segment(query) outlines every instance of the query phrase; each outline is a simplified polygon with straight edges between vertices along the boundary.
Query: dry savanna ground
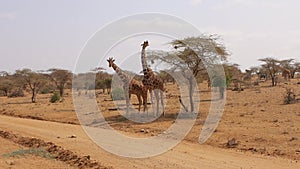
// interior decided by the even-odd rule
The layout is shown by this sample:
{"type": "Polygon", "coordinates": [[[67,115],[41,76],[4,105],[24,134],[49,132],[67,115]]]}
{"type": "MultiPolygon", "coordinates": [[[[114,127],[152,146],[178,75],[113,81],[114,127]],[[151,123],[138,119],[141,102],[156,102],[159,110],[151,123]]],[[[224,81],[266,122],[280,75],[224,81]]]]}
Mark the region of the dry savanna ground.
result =
{"type": "MultiPolygon", "coordinates": [[[[1,117],[0,128],[2,133],[0,138],[1,146],[0,168],[38,168],[45,166],[52,168],[92,167],[97,168],[102,166],[89,161],[90,157],[104,163],[105,167],[120,168],[139,168],[144,165],[145,168],[180,168],[184,166],[188,168],[202,168],[183,159],[191,158],[193,152],[198,152],[197,148],[225,153],[239,152],[243,156],[255,156],[250,161],[255,165],[257,157],[269,158],[274,161],[284,159],[289,160],[291,164],[288,168],[300,167],[300,88],[299,79],[293,79],[287,83],[281,83],[275,87],[271,87],[269,82],[264,82],[240,92],[227,90],[226,104],[223,116],[215,132],[204,145],[199,145],[198,138],[209,110],[211,94],[205,82],[200,84],[200,110],[195,125],[175,151],[182,152],[181,162],[171,161],[162,161],[169,153],[154,157],[154,161],[144,160],[145,164],[140,164],[137,160],[132,160],[130,165],[124,162],[114,155],[104,152],[98,157],[98,153],[81,150],[83,145],[93,144],[87,139],[80,140],[78,132],[70,128],[80,128],[78,120],[73,105],[71,91],[67,91],[63,102],[49,103],[50,94],[38,94],[37,103],[30,103],[30,94],[20,98],[0,97],[0,111],[1,117]],[[35,154],[27,154],[19,156],[8,156],[16,151],[42,147],[50,150],[49,146],[61,146],[69,151],[66,155],[74,154],[69,159],[62,159],[60,151],[54,151],[54,158],[45,158],[35,154]],[[283,104],[286,88],[293,88],[298,102],[292,104],[283,104]],[[20,137],[29,139],[35,136],[48,144],[37,143],[30,146],[15,140],[20,137]],[[47,126],[47,129],[37,130],[39,126],[47,126]],[[53,130],[54,133],[50,135],[48,130],[53,130]],[[28,118],[33,120],[24,122],[28,118]],[[79,163],[75,161],[84,161],[79,163]],[[8,115],[9,119],[5,119],[8,115]]],[[[179,95],[177,86],[173,84],[167,84],[165,117],[161,117],[153,122],[141,124],[129,121],[120,115],[109,95],[97,93],[97,101],[100,110],[113,128],[127,135],[138,137],[150,137],[163,132],[173,123],[180,108],[178,100],[179,95]]],[[[224,164],[223,168],[252,167],[240,165],[229,165],[230,163],[246,161],[241,157],[227,159],[228,165],[224,164]]],[[[131,101],[137,109],[137,100],[134,95],[131,101]]],[[[256,165],[251,168],[259,168],[259,159],[256,165]]],[[[85,98],[90,99],[89,92],[85,98]]],[[[208,168],[214,165],[207,163],[208,168]]],[[[222,168],[222,166],[216,166],[212,168],[222,168]]],[[[288,166],[281,164],[283,169],[288,166]]],[[[263,160],[260,165],[264,166],[263,160]]]]}

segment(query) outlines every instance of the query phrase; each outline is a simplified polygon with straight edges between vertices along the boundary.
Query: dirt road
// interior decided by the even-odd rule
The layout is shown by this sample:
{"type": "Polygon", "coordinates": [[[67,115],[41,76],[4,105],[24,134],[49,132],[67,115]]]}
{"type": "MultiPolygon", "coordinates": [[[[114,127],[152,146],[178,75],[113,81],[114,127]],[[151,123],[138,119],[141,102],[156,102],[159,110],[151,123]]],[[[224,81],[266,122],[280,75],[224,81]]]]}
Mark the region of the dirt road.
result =
{"type": "Polygon", "coordinates": [[[0,116],[0,129],[6,131],[12,132],[24,136],[35,137],[43,140],[52,142],[76,153],[82,155],[90,155],[91,159],[97,160],[106,166],[111,166],[115,168],[179,168],[223,169],[240,169],[261,168],[284,169],[296,169],[300,168],[300,162],[274,157],[270,157],[259,155],[255,155],[248,152],[238,152],[235,150],[229,150],[221,149],[204,145],[196,144],[184,141],[174,148],[167,152],[161,155],[149,158],[139,159],[131,159],[117,156],[105,151],[99,147],[86,135],[81,126],[52,122],[18,118],[5,116],[0,116]]]}

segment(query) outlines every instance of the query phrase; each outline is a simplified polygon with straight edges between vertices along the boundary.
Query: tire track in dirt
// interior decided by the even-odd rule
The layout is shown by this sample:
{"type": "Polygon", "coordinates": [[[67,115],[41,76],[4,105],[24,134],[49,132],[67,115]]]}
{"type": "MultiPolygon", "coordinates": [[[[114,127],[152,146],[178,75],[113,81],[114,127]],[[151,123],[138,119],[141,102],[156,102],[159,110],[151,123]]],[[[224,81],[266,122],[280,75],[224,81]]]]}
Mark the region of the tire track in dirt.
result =
{"type": "Polygon", "coordinates": [[[112,169],[112,167],[108,167],[104,166],[100,163],[94,160],[91,160],[89,155],[85,156],[80,156],[69,150],[67,150],[62,147],[55,144],[51,142],[46,142],[43,140],[36,138],[25,137],[11,133],[11,132],[0,130],[0,136],[5,139],[7,139],[13,142],[29,148],[41,148],[45,150],[50,153],[53,157],[70,165],[73,166],[80,168],[84,168],[105,169],[112,169]]]}
{"type": "Polygon", "coordinates": [[[66,124],[76,125],[80,125],[79,122],[63,121],[56,120],[50,119],[45,118],[37,116],[25,115],[16,114],[12,113],[1,112],[1,111],[0,109],[0,114],[5,116],[14,117],[22,118],[26,119],[30,119],[44,121],[56,122],[66,124]]]}

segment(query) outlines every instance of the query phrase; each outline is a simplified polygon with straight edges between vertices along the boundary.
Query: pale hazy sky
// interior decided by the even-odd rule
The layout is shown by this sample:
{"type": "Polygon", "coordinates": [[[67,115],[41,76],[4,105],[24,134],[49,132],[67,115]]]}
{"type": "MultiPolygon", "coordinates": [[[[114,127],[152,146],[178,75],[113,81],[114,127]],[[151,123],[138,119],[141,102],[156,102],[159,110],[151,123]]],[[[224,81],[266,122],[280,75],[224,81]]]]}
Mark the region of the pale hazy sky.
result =
{"type": "Polygon", "coordinates": [[[188,0],[184,1],[174,0],[167,1],[157,0],[146,1],[140,0],[117,1],[115,0],[103,1],[55,0],[28,0],[24,1],[10,0],[0,0],[0,70],[12,72],[17,69],[26,67],[36,70],[43,70],[54,67],[73,70],[75,63],[80,51],[88,39],[98,30],[109,23],[122,17],[138,13],[151,12],[163,13],[177,16],[196,26],[201,32],[221,35],[227,48],[232,54],[229,61],[240,64],[242,69],[259,64],[257,58],[268,57],[275,57],[279,59],[290,58],[296,59],[300,62],[300,22],[298,21],[300,17],[300,10],[299,12],[300,1],[294,0],[188,0]]]}

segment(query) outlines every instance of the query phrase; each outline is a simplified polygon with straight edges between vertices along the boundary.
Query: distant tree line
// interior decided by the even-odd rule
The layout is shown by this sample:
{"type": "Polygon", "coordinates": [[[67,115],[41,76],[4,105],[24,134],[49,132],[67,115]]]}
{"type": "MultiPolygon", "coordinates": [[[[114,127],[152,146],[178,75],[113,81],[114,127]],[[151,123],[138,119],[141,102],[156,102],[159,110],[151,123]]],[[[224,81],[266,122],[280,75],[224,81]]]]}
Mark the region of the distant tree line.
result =
{"type": "Polygon", "coordinates": [[[112,75],[108,74],[109,73],[103,71],[83,73],[82,74],[74,75],[71,71],[67,70],[54,68],[42,71],[34,71],[25,67],[24,69],[18,70],[11,74],[7,72],[3,71],[0,72],[0,96],[13,97],[21,97],[25,96],[25,93],[29,93],[31,96],[31,102],[34,103],[36,102],[37,94],[45,94],[54,93],[63,99],[65,93],[65,89],[72,89],[72,78],[81,78],[93,75],[96,77],[96,81],[94,85],[90,84],[87,84],[87,81],[83,79],[83,84],[81,84],[82,88],[81,89],[89,90],[92,89],[102,89],[104,93],[106,89],[108,93],[110,92],[111,80],[112,75]]]}

